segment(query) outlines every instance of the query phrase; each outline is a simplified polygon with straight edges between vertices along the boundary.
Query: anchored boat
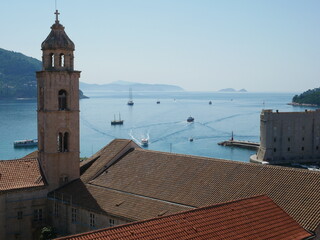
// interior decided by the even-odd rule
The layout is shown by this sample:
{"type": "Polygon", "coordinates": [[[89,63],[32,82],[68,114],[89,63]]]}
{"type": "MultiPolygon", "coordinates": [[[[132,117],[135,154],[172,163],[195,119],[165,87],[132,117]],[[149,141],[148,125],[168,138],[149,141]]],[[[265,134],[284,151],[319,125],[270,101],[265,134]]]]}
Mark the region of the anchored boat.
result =
{"type": "Polygon", "coordinates": [[[127,105],[132,106],[134,105],[134,103],[132,99],[132,90],[130,87],[129,92],[129,100],[127,104],[127,105]]]}
{"type": "Polygon", "coordinates": [[[115,119],[117,118],[114,116],[114,120],[111,121],[111,125],[122,125],[124,121],[125,120],[121,120],[121,117],[119,113],[119,119],[115,119]]]}
{"type": "Polygon", "coordinates": [[[26,139],[28,140],[20,140],[14,141],[14,147],[36,147],[38,144],[38,140],[36,139],[30,139],[32,140],[26,139]]]}
{"type": "Polygon", "coordinates": [[[194,118],[190,116],[190,117],[187,118],[187,122],[194,122],[194,118]]]}

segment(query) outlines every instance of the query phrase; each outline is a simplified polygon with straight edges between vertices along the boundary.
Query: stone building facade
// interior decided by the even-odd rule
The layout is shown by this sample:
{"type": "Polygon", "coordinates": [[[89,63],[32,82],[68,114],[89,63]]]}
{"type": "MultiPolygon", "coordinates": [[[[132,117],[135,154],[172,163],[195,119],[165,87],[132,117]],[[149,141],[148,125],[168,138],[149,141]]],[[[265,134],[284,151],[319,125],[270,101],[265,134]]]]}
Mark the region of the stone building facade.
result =
{"type": "Polygon", "coordinates": [[[15,240],[36,239],[39,235],[39,230],[47,224],[47,195],[48,191],[44,180],[42,177],[37,158],[29,156],[21,159],[0,161],[0,239],[15,240]]]}
{"type": "Polygon", "coordinates": [[[262,110],[260,117],[260,146],[256,155],[251,156],[251,161],[266,162],[273,164],[300,163],[320,163],[320,110],[313,111],[307,110],[303,112],[283,112],[268,110],[262,110]]]}

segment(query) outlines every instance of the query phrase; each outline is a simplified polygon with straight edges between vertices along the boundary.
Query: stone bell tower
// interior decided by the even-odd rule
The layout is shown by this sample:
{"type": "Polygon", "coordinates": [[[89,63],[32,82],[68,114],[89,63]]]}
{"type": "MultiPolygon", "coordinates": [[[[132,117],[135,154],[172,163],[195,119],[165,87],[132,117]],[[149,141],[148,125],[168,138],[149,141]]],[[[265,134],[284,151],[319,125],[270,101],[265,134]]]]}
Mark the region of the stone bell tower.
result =
{"type": "Polygon", "coordinates": [[[56,20],[49,35],[43,42],[41,46],[43,52],[42,59],[42,71],[37,72],[38,94],[38,143],[39,159],[41,167],[48,182],[50,191],[75,179],[79,178],[80,165],[79,152],[79,85],[80,71],[74,71],[74,54],[75,46],[65,32],[63,25],[60,24],[58,17],[59,13],[56,9],[56,20]]]}

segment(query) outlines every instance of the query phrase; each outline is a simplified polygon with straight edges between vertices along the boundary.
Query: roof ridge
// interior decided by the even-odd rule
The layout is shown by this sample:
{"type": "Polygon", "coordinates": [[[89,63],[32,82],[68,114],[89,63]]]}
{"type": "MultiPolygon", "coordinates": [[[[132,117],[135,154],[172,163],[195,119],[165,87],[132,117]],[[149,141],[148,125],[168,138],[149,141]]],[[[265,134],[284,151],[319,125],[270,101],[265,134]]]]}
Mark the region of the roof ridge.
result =
{"type": "Polygon", "coordinates": [[[148,199],[154,200],[162,202],[176,205],[181,206],[194,208],[198,208],[195,206],[189,205],[181,203],[171,201],[158,198],[148,196],[135,193],[133,193],[117,189],[108,187],[100,186],[102,185],[95,184],[91,182],[90,182],[86,184],[88,184],[94,187],[98,187],[104,189],[106,189],[117,192],[127,194],[134,196],[143,198],[148,199]]]}
{"type": "Polygon", "coordinates": [[[320,175],[320,171],[312,171],[305,169],[297,168],[286,166],[282,166],[267,164],[262,164],[247,162],[237,161],[226,159],[219,158],[215,158],[203,156],[194,155],[178,153],[163,152],[156,150],[152,150],[140,148],[136,148],[133,150],[137,151],[155,153],[160,154],[158,153],[168,156],[176,156],[187,157],[191,159],[198,159],[212,161],[216,161],[228,163],[233,164],[244,165],[259,166],[262,168],[266,167],[268,168],[283,169],[289,171],[305,172],[312,173],[319,175],[320,175]]]}
{"type": "Polygon", "coordinates": [[[35,161],[39,159],[36,157],[32,158],[22,158],[12,159],[4,160],[0,160],[2,162],[6,162],[21,161],[35,161]]]}

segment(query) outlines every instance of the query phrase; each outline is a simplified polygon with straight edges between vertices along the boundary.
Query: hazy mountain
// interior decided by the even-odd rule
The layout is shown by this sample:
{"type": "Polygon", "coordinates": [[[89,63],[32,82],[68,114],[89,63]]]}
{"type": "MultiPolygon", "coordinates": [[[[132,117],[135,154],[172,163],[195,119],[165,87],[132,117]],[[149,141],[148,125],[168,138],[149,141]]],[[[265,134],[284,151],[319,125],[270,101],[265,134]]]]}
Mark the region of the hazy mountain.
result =
{"type": "Polygon", "coordinates": [[[117,81],[107,84],[90,84],[82,82],[80,82],[80,88],[85,91],[95,90],[112,91],[128,91],[130,87],[131,88],[135,91],[184,91],[181,87],[173,85],[161,84],[148,84],[132,82],[122,81],[117,81]]]}

